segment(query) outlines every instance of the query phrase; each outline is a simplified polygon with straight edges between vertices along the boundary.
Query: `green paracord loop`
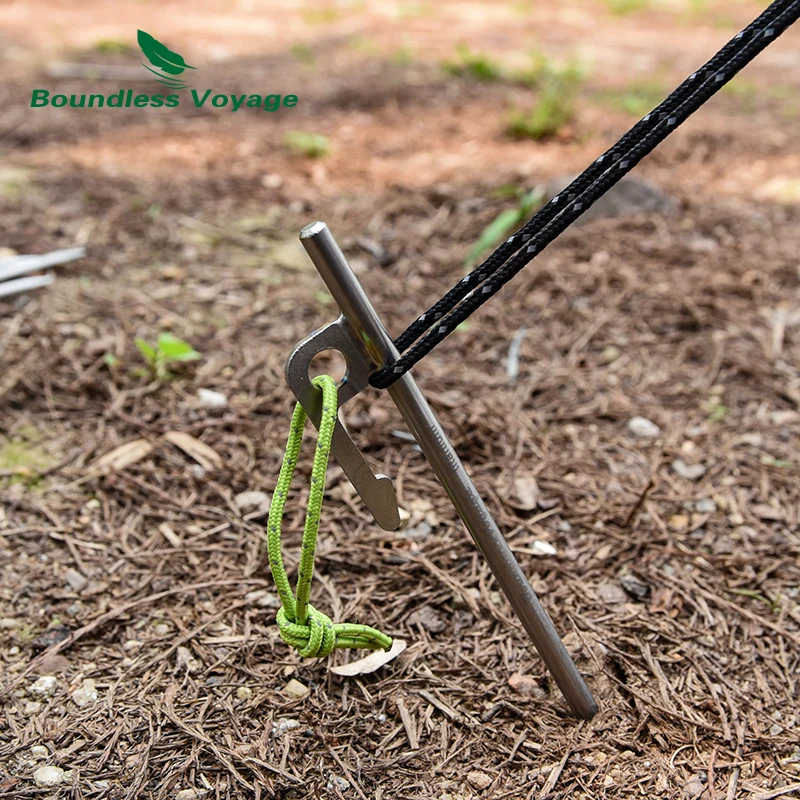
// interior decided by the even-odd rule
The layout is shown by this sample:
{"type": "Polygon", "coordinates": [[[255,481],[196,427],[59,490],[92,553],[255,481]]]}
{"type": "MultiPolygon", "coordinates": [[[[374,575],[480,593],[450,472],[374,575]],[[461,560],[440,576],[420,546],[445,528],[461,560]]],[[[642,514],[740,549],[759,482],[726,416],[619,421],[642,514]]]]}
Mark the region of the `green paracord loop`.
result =
{"type": "Polygon", "coordinates": [[[389,649],[393,640],[381,632],[365,625],[344,623],[334,624],[330,618],[309,603],[316,545],[330,448],[337,416],[338,403],[336,383],[328,376],[319,376],[311,382],[322,391],[322,411],[317,444],[313,462],[310,492],[302,541],[296,595],[292,592],[281,553],[281,526],[284,509],[300,450],[307,415],[299,403],[295,406],[284,458],[270,508],[267,533],[269,561],[282,606],[277,613],[277,622],[282,639],[297,650],[302,657],[326,657],[336,648],[389,649]]]}

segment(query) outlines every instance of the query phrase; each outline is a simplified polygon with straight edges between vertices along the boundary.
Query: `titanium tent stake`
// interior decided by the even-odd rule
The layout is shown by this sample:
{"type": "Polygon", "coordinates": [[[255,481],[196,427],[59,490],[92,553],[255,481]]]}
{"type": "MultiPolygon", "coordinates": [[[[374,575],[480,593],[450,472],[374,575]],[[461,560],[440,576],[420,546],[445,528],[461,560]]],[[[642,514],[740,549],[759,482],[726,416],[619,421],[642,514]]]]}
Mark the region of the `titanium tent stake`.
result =
{"type": "MultiPolygon", "coordinates": [[[[408,372],[387,389],[505,594],[576,716],[587,719],[596,713],[597,705],[589,689],[566,650],[548,616],[413,377],[408,372]]],[[[302,341],[290,356],[286,366],[287,382],[315,425],[319,426],[319,392],[311,384],[308,372],[312,357],[322,350],[339,350],[348,362],[348,372],[340,389],[340,404],[368,387],[369,374],[398,359],[398,351],[325,223],[315,221],[301,230],[301,241],[341,311],[340,319],[302,341]]],[[[393,488],[385,476],[374,476],[342,426],[337,424],[331,450],[379,523],[386,529],[395,529],[399,522],[393,488]],[[375,492],[377,484],[382,484],[380,493],[375,492]]]]}

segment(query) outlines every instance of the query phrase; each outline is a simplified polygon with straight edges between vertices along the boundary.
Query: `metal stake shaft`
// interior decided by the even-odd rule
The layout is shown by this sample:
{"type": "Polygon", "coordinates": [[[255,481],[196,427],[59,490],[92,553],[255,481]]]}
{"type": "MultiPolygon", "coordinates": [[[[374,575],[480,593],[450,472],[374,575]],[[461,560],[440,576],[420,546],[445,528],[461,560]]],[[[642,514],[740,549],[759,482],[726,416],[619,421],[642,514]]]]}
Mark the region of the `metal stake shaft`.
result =
{"type": "MultiPolygon", "coordinates": [[[[566,650],[548,616],[471,480],[432,410],[411,375],[406,374],[387,389],[464,523],[576,716],[589,719],[597,712],[597,705],[589,689],[566,650]]],[[[301,234],[301,241],[358,340],[364,343],[377,368],[395,360],[399,355],[390,337],[325,223],[315,222],[305,227],[301,234]]]]}

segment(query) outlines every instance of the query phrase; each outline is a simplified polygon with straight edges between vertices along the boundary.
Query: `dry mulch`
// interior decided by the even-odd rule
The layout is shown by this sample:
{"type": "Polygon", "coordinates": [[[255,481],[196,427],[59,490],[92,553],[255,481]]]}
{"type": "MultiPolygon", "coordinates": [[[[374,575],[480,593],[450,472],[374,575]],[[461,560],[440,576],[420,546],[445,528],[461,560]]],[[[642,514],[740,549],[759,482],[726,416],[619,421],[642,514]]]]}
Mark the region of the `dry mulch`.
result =
{"type": "MultiPolygon", "coordinates": [[[[238,508],[238,493],[273,490],[292,406],[282,366],[294,343],[336,313],[294,240],[300,225],[317,215],[330,221],[376,305],[396,331],[463,274],[463,254],[506,202],[491,192],[501,182],[531,180],[522,170],[482,179],[477,171],[421,189],[415,181],[341,186],[346,166],[335,160],[326,175],[305,162],[277,188],[246,172],[253,153],[233,153],[184,178],[114,174],[74,162],[57,169],[35,147],[19,161],[40,166],[22,195],[0,198],[10,247],[31,252],[85,239],[91,252],[46,292],[1,308],[0,451],[0,675],[0,790],[10,798],[48,796],[32,782],[34,745],[47,746],[49,763],[72,771],[62,796],[104,798],[240,797],[472,798],[775,797],[798,790],[800,586],[796,444],[800,428],[800,343],[796,328],[800,210],[706,188],[728,175],[735,159],[782,159],[798,123],[775,117],[775,137],[759,140],[757,119],[731,132],[724,104],[645,164],[643,172],[673,195],[673,213],[595,220],[567,234],[417,369],[418,379],[601,704],[592,722],[575,722],[390,402],[374,393],[354,398],[341,413],[376,468],[393,477],[411,523],[397,534],[379,530],[338,468],[332,468],[318,551],[314,603],[338,620],[358,620],[407,639],[409,650],[381,671],[354,679],[336,677],[320,662],[302,662],[278,639],[263,532],[266,510],[238,508]],[[152,337],[171,329],[204,355],[167,384],[139,375],[135,336],[152,337]],[[100,474],[96,459],[135,439],[153,446],[143,458],[119,471],[100,474]],[[219,457],[204,465],[164,438],[176,430],[201,440],[219,457]],[[58,678],[53,695],[32,706],[31,684],[43,673],[58,678]],[[95,681],[98,699],[82,708],[70,696],[87,678],[95,681]],[[627,423],[639,415],[659,426],[653,439],[634,436],[627,423]],[[198,388],[223,392],[229,405],[214,410],[198,402],[198,388]],[[518,375],[508,375],[509,344],[520,341],[518,375]],[[283,690],[293,677],[311,689],[296,701],[283,690]],[[377,259],[357,243],[367,236],[383,255],[377,259]]],[[[289,564],[297,564],[302,493],[287,518],[289,564]]],[[[391,102],[370,111],[377,127],[390,125],[396,109],[391,102]]],[[[459,91],[489,101],[493,90],[463,85],[459,91]]],[[[358,75],[337,78],[355,93],[358,75]]],[[[570,158],[585,145],[565,142],[570,158]]]]}

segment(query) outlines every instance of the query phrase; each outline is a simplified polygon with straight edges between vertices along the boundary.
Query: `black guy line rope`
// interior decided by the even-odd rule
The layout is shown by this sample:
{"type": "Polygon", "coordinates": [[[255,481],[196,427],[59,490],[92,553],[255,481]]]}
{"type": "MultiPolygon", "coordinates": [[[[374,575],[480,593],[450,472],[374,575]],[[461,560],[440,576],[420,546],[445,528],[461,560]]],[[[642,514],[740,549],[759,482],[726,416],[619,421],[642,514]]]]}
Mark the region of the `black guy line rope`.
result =
{"type": "Polygon", "coordinates": [[[752,23],[731,40],[707,63],[683,82],[668,98],[624,135],[616,144],[597,159],[563,191],[549,202],[524,226],[501,245],[489,258],[452,288],[394,341],[399,351],[405,351],[398,360],[372,375],[369,383],[378,388],[387,388],[423,358],[462,322],[512,278],[679,126],[800,17],[800,0],[776,0],[752,23]],[[422,340],[411,346],[424,333],[422,340]]]}

